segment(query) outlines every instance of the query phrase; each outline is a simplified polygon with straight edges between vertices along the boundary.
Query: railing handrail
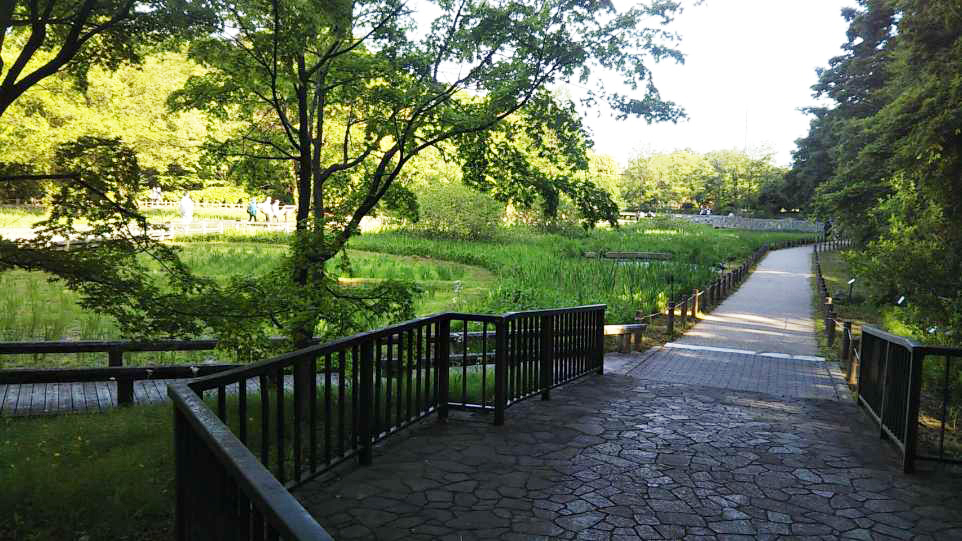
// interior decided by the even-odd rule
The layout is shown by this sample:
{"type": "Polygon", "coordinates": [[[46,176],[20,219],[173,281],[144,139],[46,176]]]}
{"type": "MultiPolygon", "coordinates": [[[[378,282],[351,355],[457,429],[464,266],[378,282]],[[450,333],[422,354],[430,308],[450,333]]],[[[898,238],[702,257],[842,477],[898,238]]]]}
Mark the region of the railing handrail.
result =
{"type": "Polygon", "coordinates": [[[900,345],[910,350],[913,350],[922,355],[937,355],[962,356],[962,347],[943,346],[922,344],[904,336],[896,335],[869,324],[864,324],[861,326],[863,335],[865,332],[888,342],[900,345]]]}
{"type": "Polygon", "coordinates": [[[51,383],[107,381],[112,379],[121,380],[174,379],[192,378],[197,376],[222,372],[232,369],[236,365],[226,364],[198,364],[196,365],[162,366],[128,367],[70,368],[43,369],[21,368],[0,370],[0,384],[51,383]]]}
{"type": "Polygon", "coordinates": [[[269,518],[272,527],[277,528],[284,539],[307,539],[323,541],[332,539],[327,533],[293,496],[213,412],[204,403],[196,393],[183,383],[176,383],[168,386],[168,395],[173,401],[175,407],[188,414],[183,416],[208,447],[219,459],[219,463],[228,470],[234,480],[255,506],[269,518]]]}
{"type": "Polygon", "coordinates": [[[322,344],[313,345],[223,372],[195,379],[190,383],[190,387],[196,391],[208,390],[226,383],[232,383],[242,378],[268,374],[275,368],[298,358],[311,355],[319,356],[340,351],[363,342],[397,334],[431,322],[445,320],[470,321],[494,323],[525,316],[547,316],[561,314],[597,310],[607,307],[603,304],[597,304],[561,309],[536,310],[517,312],[512,312],[500,315],[451,312],[438,313],[406,321],[379,329],[359,333],[322,344]]]}

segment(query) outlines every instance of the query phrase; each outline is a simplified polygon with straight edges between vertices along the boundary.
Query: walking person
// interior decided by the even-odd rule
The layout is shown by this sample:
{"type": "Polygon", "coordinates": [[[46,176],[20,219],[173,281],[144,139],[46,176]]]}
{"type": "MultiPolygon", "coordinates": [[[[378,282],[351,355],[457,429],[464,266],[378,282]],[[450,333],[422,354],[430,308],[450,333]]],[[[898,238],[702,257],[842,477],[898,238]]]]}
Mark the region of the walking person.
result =
{"type": "Polygon", "coordinates": [[[258,205],[256,197],[252,197],[248,206],[247,210],[249,217],[248,221],[252,221],[257,222],[258,205]]]}
{"type": "Polygon", "coordinates": [[[265,221],[270,222],[272,214],[273,209],[271,204],[272,200],[270,196],[267,196],[263,202],[258,205],[260,212],[265,215],[265,221]]]}
{"type": "Polygon", "coordinates": [[[280,210],[280,203],[279,199],[275,199],[273,203],[271,208],[273,217],[275,222],[279,222],[280,210]]]}

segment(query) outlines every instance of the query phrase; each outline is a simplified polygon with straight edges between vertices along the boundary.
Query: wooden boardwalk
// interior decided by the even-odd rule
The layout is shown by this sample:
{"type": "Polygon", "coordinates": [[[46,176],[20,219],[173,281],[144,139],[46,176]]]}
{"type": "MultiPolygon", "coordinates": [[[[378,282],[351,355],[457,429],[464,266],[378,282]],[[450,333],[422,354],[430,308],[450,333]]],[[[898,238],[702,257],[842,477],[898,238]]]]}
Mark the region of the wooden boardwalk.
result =
{"type": "MultiPolygon", "coordinates": [[[[116,383],[108,381],[100,382],[0,385],[0,416],[15,416],[55,414],[73,412],[97,412],[106,410],[117,406],[117,394],[116,383]]],[[[177,380],[143,380],[134,383],[134,398],[135,404],[158,402],[167,400],[167,384],[177,380]]]]}

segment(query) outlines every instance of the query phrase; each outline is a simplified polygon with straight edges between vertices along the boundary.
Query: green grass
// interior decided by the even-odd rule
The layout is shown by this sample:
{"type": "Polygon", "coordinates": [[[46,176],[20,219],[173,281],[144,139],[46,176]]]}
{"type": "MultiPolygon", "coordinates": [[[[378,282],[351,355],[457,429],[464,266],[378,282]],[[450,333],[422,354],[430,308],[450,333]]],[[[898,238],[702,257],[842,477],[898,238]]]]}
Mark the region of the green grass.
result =
{"type": "Polygon", "coordinates": [[[497,285],[486,298],[467,306],[471,310],[495,312],[601,303],[608,304],[607,321],[621,323],[632,320],[637,310],[652,313],[664,310],[671,290],[677,295],[705,285],[714,277],[717,265],[742,259],[764,244],[783,240],[805,238],[806,234],[719,230],[687,223],[648,220],[638,225],[615,230],[596,230],[582,237],[571,238],[559,235],[537,233],[525,228],[503,230],[500,238],[486,242],[459,242],[425,237],[405,231],[394,231],[365,234],[351,240],[350,247],[360,250],[427,257],[483,267],[497,274],[497,285]],[[581,257],[586,252],[627,251],[667,252],[673,255],[672,261],[627,264],[581,257]]]}
{"type": "Polygon", "coordinates": [[[0,418],[0,523],[0,539],[30,540],[77,539],[87,536],[91,540],[122,539],[155,540],[171,538],[171,517],[173,505],[173,461],[170,404],[165,404],[110,411],[104,414],[33,418],[0,418]]]}
{"type": "MultiPolygon", "coordinates": [[[[101,414],[0,418],[0,539],[27,541],[71,539],[152,541],[171,539],[174,503],[174,465],[171,405],[166,403],[111,410],[101,414]]],[[[248,446],[259,457],[261,410],[259,396],[252,393],[248,401],[248,446]]],[[[293,460],[293,395],[287,391],[284,395],[286,445],[284,455],[289,479],[293,460]]],[[[481,393],[480,371],[476,368],[469,371],[467,386],[468,402],[477,402],[481,393]]],[[[461,398],[461,368],[451,368],[449,383],[451,401],[461,398]]],[[[238,434],[237,398],[231,395],[227,402],[229,427],[238,434]]],[[[277,393],[270,392],[268,404],[269,434],[276,430],[277,393]]],[[[347,388],[345,394],[346,441],[351,439],[351,389],[347,388]]],[[[323,461],[324,430],[323,415],[318,415],[318,458],[323,461]]],[[[336,447],[337,391],[332,396],[332,447],[336,447]]],[[[487,375],[487,401],[493,400],[493,369],[489,367],[487,375]]],[[[382,386],[379,416],[386,417],[386,390],[382,386]]],[[[273,448],[267,460],[276,475],[277,454],[273,448]]],[[[305,433],[303,457],[307,463],[309,438],[305,433]]],[[[324,396],[322,389],[318,397],[319,412],[323,412],[324,396]]],[[[208,405],[214,408],[212,392],[208,397],[208,405]]],[[[389,418],[393,420],[396,410],[392,407],[389,418]]],[[[393,378],[395,392],[398,380],[393,378]]]]}

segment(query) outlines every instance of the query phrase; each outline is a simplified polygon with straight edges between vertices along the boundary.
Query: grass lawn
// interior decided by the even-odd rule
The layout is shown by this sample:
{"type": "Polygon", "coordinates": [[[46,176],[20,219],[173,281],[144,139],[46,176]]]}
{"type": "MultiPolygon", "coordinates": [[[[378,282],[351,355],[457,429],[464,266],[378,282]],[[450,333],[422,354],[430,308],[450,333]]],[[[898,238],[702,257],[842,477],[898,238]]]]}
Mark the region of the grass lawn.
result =
{"type": "MultiPolygon", "coordinates": [[[[110,410],[104,413],[37,417],[5,417],[0,419],[0,540],[34,541],[45,540],[125,540],[150,541],[171,539],[174,507],[174,462],[171,404],[165,403],[110,410]]],[[[478,403],[481,393],[480,369],[470,369],[465,385],[460,368],[452,368],[448,377],[451,401],[460,401],[463,389],[469,403],[478,403]]],[[[257,454],[261,423],[259,398],[254,393],[249,398],[248,420],[249,446],[257,454]]],[[[335,433],[338,407],[346,408],[345,419],[350,419],[351,390],[347,387],[344,405],[339,404],[336,390],[332,394],[332,432],[335,433]]],[[[392,420],[396,408],[387,409],[387,379],[382,379],[382,388],[375,415],[392,420]]],[[[293,434],[293,395],[285,393],[286,434],[293,434]]],[[[234,432],[238,432],[237,400],[232,396],[227,400],[229,424],[234,432]]],[[[488,366],[485,401],[493,401],[493,368],[488,366]]],[[[276,418],[276,393],[270,392],[269,421],[272,431],[276,418]]],[[[323,417],[319,413],[318,456],[324,456],[323,417]]],[[[286,449],[289,476],[293,450],[289,436],[286,449]]],[[[394,376],[392,386],[396,405],[399,379],[394,376]]],[[[351,439],[351,424],[347,422],[346,441],[351,439]]],[[[276,453],[271,452],[268,462],[276,465],[276,453]]],[[[321,388],[317,402],[324,405],[324,396],[321,388]]],[[[411,388],[405,378],[403,388],[411,388]]],[[[423,373],[419,381],[428,381],[423,373]]]]}
{"type": "Polygon", "coordinates": [[[28,540],[101,540],[166,540],[172,538],[173,484],[173,443],[170,403],[109,411],[101,414],[0,419],[0,539],[28,540]]]}

